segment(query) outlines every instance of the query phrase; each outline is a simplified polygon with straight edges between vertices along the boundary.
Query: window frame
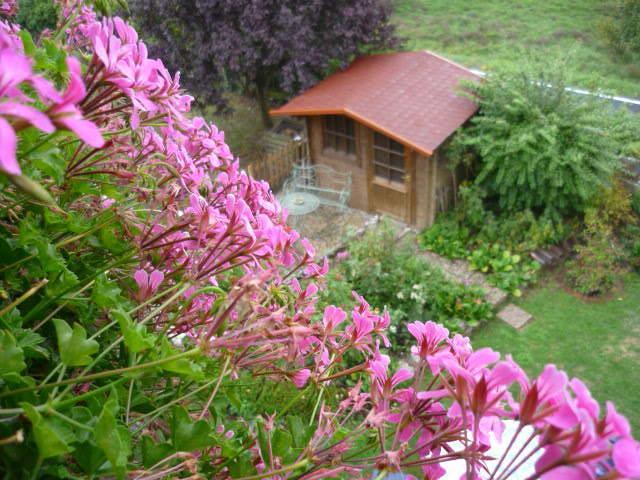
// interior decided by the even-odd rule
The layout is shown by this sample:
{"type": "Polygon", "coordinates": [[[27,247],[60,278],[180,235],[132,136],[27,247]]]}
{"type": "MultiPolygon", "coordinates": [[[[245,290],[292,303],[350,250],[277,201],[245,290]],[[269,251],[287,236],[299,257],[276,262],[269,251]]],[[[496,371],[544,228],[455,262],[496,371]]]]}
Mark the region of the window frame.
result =
{"type": "Polygon", "coordinates": [[[357,158],[357,126],[355,120],[343,115],[325,115],[322,119],[322,148],[324,153],[354,160],[357,158]],[[342,125],[337,125],[338,122],[342,122],[342,125]]]}
{"type": "Polygon", "coordinates": [[[379,184],[391,186],[402,189],[406,187],[406,177],[407,173],[406,164],[406,147],[400,143],[383,134],[374,131],[372,142],[372,154],[373,172],[374,180],[379,184]],[[385,174],[379,174],[380,170],[385,171],[385,174]],[[402,166],[398,167],[398,161],[402,166]],[[399,175],[401,179],[396,178],[399,175]]]}

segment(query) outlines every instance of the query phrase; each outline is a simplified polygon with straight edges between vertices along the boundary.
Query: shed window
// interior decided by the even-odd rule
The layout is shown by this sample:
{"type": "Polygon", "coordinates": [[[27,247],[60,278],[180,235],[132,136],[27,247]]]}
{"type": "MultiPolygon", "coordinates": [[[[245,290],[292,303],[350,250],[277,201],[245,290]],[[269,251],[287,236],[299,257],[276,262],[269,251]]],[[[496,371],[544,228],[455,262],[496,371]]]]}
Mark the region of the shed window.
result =
{"type": "Polygon", "coordinates": [[[325,149],[331,149],[337,152],[354,155],[356,151],[355,132],[355,125],[354,121],[344,116],[328,116],[324,117],[324,134],[323,145],[325,149]]]}
{"type": "Polygon", "coordinates": [[[374,135],[374,143],[373,147],[374,159],[375,176],[388,182],[405,184],[405,176],[404,146],[401,144],[387,137],[376,132],[374,135]]]}

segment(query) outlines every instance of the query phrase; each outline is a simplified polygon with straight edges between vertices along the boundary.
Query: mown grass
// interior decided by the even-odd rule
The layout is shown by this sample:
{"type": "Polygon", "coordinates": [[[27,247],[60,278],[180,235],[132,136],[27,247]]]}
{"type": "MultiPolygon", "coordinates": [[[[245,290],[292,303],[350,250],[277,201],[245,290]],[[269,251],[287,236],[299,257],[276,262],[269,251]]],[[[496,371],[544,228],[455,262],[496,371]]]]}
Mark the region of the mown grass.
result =
{"type": "Polygon", "coordinates": [[[519,332],[496,318],[473,335],[474,348],[479,348],[487,346],[506,354],[511,353],[529,375],[537,375],[545,364],[552,363],[567,371],[570,376],[577,376],[587,383],[595,397],[602,403],[607,400],[612,400],[621,412],[629,417],[636,435],[640,432],[640,336],[640,275],[626,276],[624,288],[616,293],[610,300],[597,303],[583,301],[567,293],[552,278],[540,283],[547,284],[531,292],[519,302],[521,307],[533,314],[535,320],[519,332]]]}
{"type": "Polygon", "coordinates": [[[577,86],[640,98],[640,63],[615,57],[605,44],[599,32],[599,25],[606,15],[608,3],[601,0],[546,0],[394,0],[394,20],[398,27],[399,34],[407,39],[406,45],[409,50],[429,49],[446,55],[468,66],[488,70],[507,64],[521,61],[527,50],[549,57],[558,58],[570,57],[569,65],[577,86]]]}

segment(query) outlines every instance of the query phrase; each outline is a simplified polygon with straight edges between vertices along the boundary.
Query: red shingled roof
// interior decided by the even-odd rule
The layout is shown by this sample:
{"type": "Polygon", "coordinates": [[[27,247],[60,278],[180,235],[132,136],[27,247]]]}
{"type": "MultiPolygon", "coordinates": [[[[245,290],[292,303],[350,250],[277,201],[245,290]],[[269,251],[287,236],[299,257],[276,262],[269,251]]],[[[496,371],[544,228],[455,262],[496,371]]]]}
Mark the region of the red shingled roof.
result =
{"type": "Polygon", "coordinates": [[[430,155],[458,128],[476,112],[477,104],[460,95],[459,86],[461,79],[478,80],[478,76],[458,64],[427,51],[418,51],[373,55],[360,58],[343,71],[333,74],[307,91],[294,98],[285,105],[270,112],[273,116],[302,116],[342,114],[368,126],[422,153],[430,155]]]}

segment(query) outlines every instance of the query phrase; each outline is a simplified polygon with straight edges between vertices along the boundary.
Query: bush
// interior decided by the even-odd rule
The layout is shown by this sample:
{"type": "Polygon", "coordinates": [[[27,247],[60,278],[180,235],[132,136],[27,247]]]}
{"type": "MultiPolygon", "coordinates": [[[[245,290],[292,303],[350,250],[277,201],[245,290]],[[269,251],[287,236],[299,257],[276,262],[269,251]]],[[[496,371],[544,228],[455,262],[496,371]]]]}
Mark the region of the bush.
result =
{"type": "Polygon", "coordinates": [[[439,216],[433,226],[421,232],[418,238],[421,248],[427,249],[451,259],[468,259],[471,267],[486,274],[488,282],[518,297],[521,293],[520,288],[535,281],[539,267],[538,263],[529,258],[529,253],[537,248],[548,245],[558,243],[566,237],[571,228],[570,224],[557,222],[545,214],[537,218],[530,210],[498,216],[484,206],[484,192],[476,186],[462,186],[460,190],[460,200],[455,211],[439,216]]]}
{"type": "Polygon", "coordinates": [[[585,223],[585,242],[576,247],[577,256],[567,263],[566,277],[570,285],[577,291],[588,296],[602,295],[611,290],[617,277],[619,257],[611,228],[597,210],[593,209],[587,212],[585,223]]]}
{"type": "Polygon", "coordinates": [[[633,210],[633,211],[636,215],[640,216],[640,189],[638,189],[633,192],[631,200],[631,206],[633,210]]]}
{"type": "Polygon", "coordinates": [[[470,86],[480,105],[480,114],[471,119],[471,125],[458,134],[455,141],[475,152],[478,158],[476,184],[485,189],[489,198],[496,198],[503,215],[515,213],[530,209],[537,215],[544,213],[558,220],[565,216],[583,212],[604,183],[609,179],[619,163],[617,156],[632,136],[636,123],[620,122],[621,115],[613,114],[611,108],[595,97],[580,96],[566,91],[567,83],[562,65],[550,64],[535,66],[527,64],[517,70],[507,70],[490,75],[484,82],[470,86]]]}
{"type": "Polygon", "coordinates": [[[608,6],[607,11],[612,13],[606,20],[601,23],[600,28],[604,38],[613,51],[621,55],[636,55],[640,54],[640,1],[636,0],[615,0],[608,6]]]}
{"type": "Polygon", "coordinates": [[[361,238],[351,242],[348,249],[349,257],[338,264],[330,276],[329,286],[324,297],[324,303],[335,304],[348,298],[352,290],[359,291],[374,307],[390,310],[392,321],[390,329],[394,349],[407,344],[411,337],[404,327],[407,323],[416,320],[434,320],[442,323],[453,332],[462,332],[468,327],[475,327],[492,316],[491,306],[484,301],[481,289],[467,287],[445,279],[441,271],[433,267],[424,259],[416,255],[413,246],[408,244],[397,245],[394,229],[383,223],[378,229],[369,231],[361,238]]]}

